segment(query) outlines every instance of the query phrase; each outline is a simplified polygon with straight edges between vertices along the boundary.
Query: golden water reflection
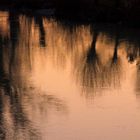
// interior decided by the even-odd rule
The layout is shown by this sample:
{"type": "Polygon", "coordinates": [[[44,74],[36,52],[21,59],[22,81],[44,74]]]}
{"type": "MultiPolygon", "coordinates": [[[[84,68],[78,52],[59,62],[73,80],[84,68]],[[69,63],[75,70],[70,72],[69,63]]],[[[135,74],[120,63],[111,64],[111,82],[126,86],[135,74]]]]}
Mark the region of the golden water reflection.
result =
{"type": "Polygon", "coordinates": [[[64,21],[60,21],[53,19],[49,19],[41,17],[35,17],[23,15],[19,15],[11,12],[0,12],[0,97],[0,135],[1,139],[12,140],[21,139],[33,139],[54,140],[63,139],[72,140],[76,139],[103,140],[118,140],[131,139],[138,140],[140,137],[139,133],[140,125],[140,107],[139,94],[140,90],[139,85],[140,78],[139,73],[140,58],[139,39],[138,40],[139,31],[120,27],[113,25],[78,25],[64,21]]]}

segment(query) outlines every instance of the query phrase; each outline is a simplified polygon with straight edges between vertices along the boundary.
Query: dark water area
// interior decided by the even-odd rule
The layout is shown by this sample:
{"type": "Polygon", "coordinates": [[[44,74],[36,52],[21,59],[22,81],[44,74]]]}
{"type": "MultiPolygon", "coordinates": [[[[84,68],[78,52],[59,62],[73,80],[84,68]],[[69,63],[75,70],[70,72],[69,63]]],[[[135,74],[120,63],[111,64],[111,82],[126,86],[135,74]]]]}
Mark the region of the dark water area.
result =
{"type": "Polygon", "coordinates": [[[140,28],[129,28],[125,26],[109,24],[90,24],[74,23],[51,18],[31,16],[4,11],[0,11],[0,16],[0,139],[5,140],[88,140],[140,140],[140,64],[140,28]]]}

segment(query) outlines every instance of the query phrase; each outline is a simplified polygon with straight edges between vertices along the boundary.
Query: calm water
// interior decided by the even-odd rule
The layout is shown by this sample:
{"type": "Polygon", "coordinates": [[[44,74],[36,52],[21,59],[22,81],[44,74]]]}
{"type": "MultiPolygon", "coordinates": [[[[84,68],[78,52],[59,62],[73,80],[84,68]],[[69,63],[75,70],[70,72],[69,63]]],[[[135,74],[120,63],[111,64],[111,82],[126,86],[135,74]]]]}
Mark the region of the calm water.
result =
{"type": "Polygon", "coordinates": [[[0,14],[0,139],[3,140],[140,140],[140,134],[140,60],[140,30],[136,29],[130,29],[113,25],[77,25],[67,22],[57,21],[53,19],[41,18],[15,14],[1,11],[0,14]]]}

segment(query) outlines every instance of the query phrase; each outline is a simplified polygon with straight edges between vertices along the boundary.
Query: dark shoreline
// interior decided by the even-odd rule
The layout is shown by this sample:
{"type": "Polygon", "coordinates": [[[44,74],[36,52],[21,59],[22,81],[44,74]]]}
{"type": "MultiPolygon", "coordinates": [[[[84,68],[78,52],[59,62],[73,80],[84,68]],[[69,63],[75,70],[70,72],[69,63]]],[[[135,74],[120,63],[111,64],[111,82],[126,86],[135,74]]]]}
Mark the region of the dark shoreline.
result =
{"type": "Polygon", "coordinates": [[[136,9],[135,11],[122,11],[122,9],[113,9],[113,7],[107,8],[109,7],[96,7],[91,10],[87,10],[86,8],[85,12],[81,7],[81,9],[71,8],[66,9],[56,8],[53,6],[49,7],[51,6],[40,7],[42,6],[36,7],[29,6],[23,5],[25,6],[12,5],[8,4],[10,5],[2,5],[0,6],[0,10],[8,11],[17,14],[24,14],[30,16],[46,16],[44,17],[52,18],[52,17],[57,20],[68,21],[78,24],[90,24],[95,23],[112,24],[116,24],[119,26],[138,27],[139,29],[140,25],[140,19],[139,12],[136,11],[140,11],[140,9],[136,9]]]}

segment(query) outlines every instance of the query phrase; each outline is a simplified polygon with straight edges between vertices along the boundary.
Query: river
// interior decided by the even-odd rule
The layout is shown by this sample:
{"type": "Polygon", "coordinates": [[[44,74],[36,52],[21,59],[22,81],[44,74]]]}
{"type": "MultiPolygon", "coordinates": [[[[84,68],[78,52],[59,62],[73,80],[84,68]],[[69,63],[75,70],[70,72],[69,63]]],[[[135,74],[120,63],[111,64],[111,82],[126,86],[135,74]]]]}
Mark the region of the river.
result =
{"type": "Polygon", "coordinates": [[[75,23],[68,21],[51,18],[36,16],[31,16],[4,11],[0,11],[0,139],[5,140],[140,140],[140,50],[140,30],[134,28],[122,27],[121,25],[103,24],[89,24],[75,23]]]}

